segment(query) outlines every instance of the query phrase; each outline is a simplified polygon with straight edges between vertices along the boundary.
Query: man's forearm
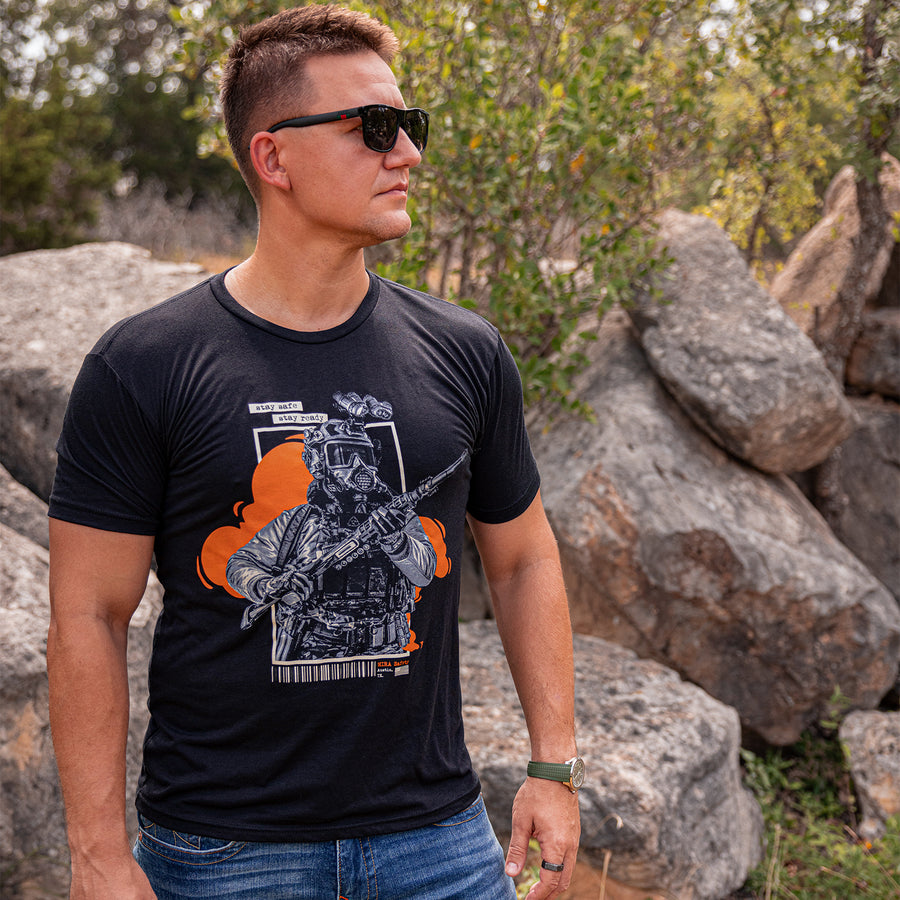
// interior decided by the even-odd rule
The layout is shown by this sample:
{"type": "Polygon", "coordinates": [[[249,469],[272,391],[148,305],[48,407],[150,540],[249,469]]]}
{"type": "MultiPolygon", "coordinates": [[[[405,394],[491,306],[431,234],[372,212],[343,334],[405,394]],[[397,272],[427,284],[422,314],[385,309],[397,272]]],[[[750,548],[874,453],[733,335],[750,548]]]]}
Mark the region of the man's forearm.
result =
{"type": "MultiPolygon", "coordinates": [[[[574,683],[572,637],[567,602],[555,544],[536,541],[533,559],[521,565],[508,578],[491,584],[497,624],[525,717],[531,744],[531,760],[558,764],[577,756],[574,723],[574,683]]],[[[580,836],[578,798],[563,784],[529,776],[518,791],[513,806],[506,872],[514,877],[522,872],[530,839],[538,840],[542,862],[539,882],[531,886],[527,900],[553,900],[568,888],[574,869],[580,836]]]]}
{"type": "Polygon", "coordinates": [[[497,624],[525,717],[531,743],[531,758],[538,761],[561,762],[574,756],[576,751],[574,727],[574,686],[572,636],[567,602],[560,566],[553,555],[531,561],[506,581],[492,586],[497,624]]]}
{"type": "Polygon", "coordinates": [[[50,721],[65,805],[72,860],[71,900],[153,900],[153,891],[131,854],[125,822],[125,760],[129,715],[127,648],[128,624],[146,588],[154,542],[153,536],[103,531],[50,518],[50,593],[51,615],[47,652],[50,693],[50,721]]]}
{"type": "Polygon", "coordinates": [[[71,620],[52,618],[48,639],[47,655],[50,690],[50,717],[54,746],[66,808],[69,839],[75,865],[78,857],[110,858],[130,851],[125,824],[125,751],[128,731],[129,703],[126,656],[127,628],[93,616],[84,615],[71,620]]]}

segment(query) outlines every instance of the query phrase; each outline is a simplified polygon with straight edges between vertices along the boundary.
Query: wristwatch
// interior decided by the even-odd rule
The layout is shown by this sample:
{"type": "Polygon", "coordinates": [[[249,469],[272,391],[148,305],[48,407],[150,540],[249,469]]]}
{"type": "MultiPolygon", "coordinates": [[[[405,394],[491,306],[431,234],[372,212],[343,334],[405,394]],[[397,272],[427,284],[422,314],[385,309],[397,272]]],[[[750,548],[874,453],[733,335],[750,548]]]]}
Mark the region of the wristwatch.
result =
{"type": "Polygon", "coordinates": [[[576,793],[583,785],[585,777],[585,763],[580,757],[575,757],[561,764],[529,761],[527,768],[528,776],[558,781],[564,784],[572,793],[576,793]]]}

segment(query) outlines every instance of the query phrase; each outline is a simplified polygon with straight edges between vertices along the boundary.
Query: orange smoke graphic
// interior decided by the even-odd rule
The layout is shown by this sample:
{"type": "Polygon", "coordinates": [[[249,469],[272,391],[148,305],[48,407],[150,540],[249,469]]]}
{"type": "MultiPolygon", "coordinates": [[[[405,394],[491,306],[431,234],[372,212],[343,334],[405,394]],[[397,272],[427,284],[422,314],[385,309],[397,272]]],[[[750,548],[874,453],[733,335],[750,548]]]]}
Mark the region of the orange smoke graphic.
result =
{"type": "Polygon", "coordinates": [[[248,504],[236,503],[234,510],[239,524],[218,528],[205,541],[198,562],[198,574],[207,587],[220,586],[236,597],[242,596],[228,585],[225,574],[226,565],[232,554],[249,542],[258,531],[284,511],[306,503],[306,492],[313,479],[302,460],[303,440],[298,437],[291,438],[266,453],[254,471],[251,486],[253,500],[248,504]]]}

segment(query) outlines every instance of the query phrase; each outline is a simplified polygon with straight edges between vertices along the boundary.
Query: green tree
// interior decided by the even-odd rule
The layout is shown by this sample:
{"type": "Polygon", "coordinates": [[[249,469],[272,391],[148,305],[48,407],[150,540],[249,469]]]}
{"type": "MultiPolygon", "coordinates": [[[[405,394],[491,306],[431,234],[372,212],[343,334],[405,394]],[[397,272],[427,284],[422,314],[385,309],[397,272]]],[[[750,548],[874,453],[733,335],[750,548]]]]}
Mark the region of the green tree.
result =
{"type": "Polygon", "coordinates": [[[0,252],[64,246],[76,239],[82,227],[93,219],[98,193],[112,186],[120,171],[105,149],[112,127],[84,69],[85,53],[63,19],[56,30],[43,31],[50,17],[46,8],[3,0],[0,9],[5,26],[0,32],[0,93],[3,99],[0,122],[3,140],[0,149],[0,252]],[[18,53],[22,46],[28,46],[28,53],[18,53]]]}
{"type": "Polygon", "coordinates": [[[92,224],[99,201],[118,183],[135,185],[150,178],[165,185],[169,197],[231,195],[249,216],[252,205],[245,198],[238,175],[225,159],[198,156],[197,145],[203,125],[184,116],[194,97],[193,85],[168,69],[180,39],[163,0],[0,0],[4,28],[0,32],[0,46],[3,146],[0,163],[3,188],[0,203],[0,252],[63,246],[82,239],[86,227],[92,224]]]}
{"type": "Polygon", "coordinates": [[[131,184],[136,186],[151,181],[162,184],[169,199],[185,197],[201,199],[217,196],[228,196],[238,215],[247,220],[252,219],[253,204],[245,192],[238,172],[229,160],[219,155],[198,153],[198,146],[205,126],[187,113],[193,105],[194,93],[190,84],[177,74],[154,75],[141,70],[135,73],[121,75],[106,96],[105,110],[113,125],[109,148],[131,184]]]}
{"type": "Polygon", "coordinates": [[[229,196],[244,216],[249,216],[253,205],[246,196],[239,174],[229,161],[213,154],[197,153],[204,125],[189,113],[201,88],[185,71],[174,70],[172,63],[183,38],[170,13],[174,5],[166,0],[115,0],[115,14],[97,34],[106,33],[105,43],[110,49],[105,61],[107,79],[105,108],[114,125],[112,144],[113,152],[132,182],[154,181],[163,185],[168,198],[189,196],[200,199],[212,196],[229,196]]]}
{"type": "Polygon", "coordinates": [[[717,128],[708,164],[716,176],[702,210],[718,220],[743,252],[749,263],[758,265],[770,243],[780,248],[813,224],[819,212],[819,189],[828,171],[835,171],[843,150],[813,112],[840,107],[842,118],[850,114],[838,83],[833,80],[834,70],[818,51],[807,8],[794,2],[751,2],[736,3],[727,21],[720,22],[720,35],[727,45],[729,64],[718,84],[714,105],[717,128]]]}
{"type": "Polygon", "coordinates": [[[819,216],[825,186],[840,166],[850,162],[871,178],[881,151],[900,148],[895,133],[896,113],[900,106],[896,51],[898,27],[896,1],[861,4],[857,2],[818,3],[789,0],[739,0],[710,21],[709,39],[722,41],[729,62],[718,80],[714,105],[716,132],[704,161],[715,174],[707,199],[697,207],[718,219],[752,264],[759,263],[770,247],[781,251],[796,235],[808,229],[819,216]],[[867,15],[881,39],[877,46],[862,36],[867,15]],[[880,137],[878,155],[864,133],[872,134],[866,122],[871,120],[880,137]]]}
{"type": "Polygon", "coordinates": [[[811,114],[821,82],[806,89],[794,89],[743,62],[737,66],[717,93],[714,106],[716,119],[721,125],[715,159],[715,180],[711,186],[705,210],[720,222],[752,265],[760,264],[770,244],[780,249],[812,226],[820,214],[820,185],[842,155],[842,149],[811,114]]]}

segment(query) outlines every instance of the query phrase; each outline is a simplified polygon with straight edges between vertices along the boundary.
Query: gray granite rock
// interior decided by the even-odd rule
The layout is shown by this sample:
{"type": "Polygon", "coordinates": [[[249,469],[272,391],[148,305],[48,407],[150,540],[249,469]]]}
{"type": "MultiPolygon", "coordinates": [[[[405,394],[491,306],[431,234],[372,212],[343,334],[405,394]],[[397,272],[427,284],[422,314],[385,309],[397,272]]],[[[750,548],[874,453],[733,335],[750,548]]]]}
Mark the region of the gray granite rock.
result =
{"type": "Polygon", "coordinates": [[[15,480],[4,466],[0,465],[0,522],[46,549],[49,545],[47,510],[47,504],[15,480]]]}
{"type": "Polygon", "coordinates": [[[660,660],[738,711],[745,726],[775,744],[789,744],[824,713],[837,685],[856,707],[875,707],[894,682],[900,656],[900,611],[892,595],[830,531],[824,521],[787,477],[766,475],[729,457],[691,424],[651,370],[624,316],[610,315],[604,322],[578,390],[596,411],[596,422],[568,419],[532,436],[541,471],[543,499],[560,546],[575,627],[660,660]]]}
{"type": "Polygon", "coordinates": [[[651,366],[694,423],[735,456],[764,471],[776,474],[803,471],[819,463],[853,431],[854,419],[841,387],[829,372],[820,353],[769,294],[759,285],[727,235],[710,219],[669,209],[660,218],[659,243],[675,258],[660,281],[661,303],[647,295],[630,311],[651,366]]]}
{"type": "Polygon", "coordinates": [[[859,424],[855,432],[840,448],[837,461],[840,488],[845,500],[832,526],[837,536],[900,601],[900,404],[872,397],[851,399],[859,424]]]}
{"type": "Polygon", "coordinates": [[[48,499],[56,464],[55,447],[70,390],[83,359],[99,337],[113,324],[201,281],[207,274],[196,264],[178,264],[151,259],[149,251],[126,243],[84,244],[62,250],[40,250],[0,257],[0,423],[0,460],[17,480],[43,499],[48,499]]]}
{"type": "Polygon", "coordinates": [[[847,364],[846,379],[849,384],[860,391],[876,393],[894,400],[900,400],[900,296],[895,307],[867,311],[863,313],[862,332],[852,350],[847,364]]]}
{"type": "Polygon", "coordinates": [[[872,711],[858,711],[849,714],[840,726],[839,736],[847,754],[856,793],[860,803],[861,819],[859,827],[860,836],[865,840],[878,840],[885,834],[887,820],[900,816],[900,712],[872,711]]]}
{"type": "MultiPolygon", "coordinates": [[[[853,255],[853,243],[859,232],[860,223],[856,195],[856,173],[851,166],[844,166],[833,179],[826,192],[823,216],[797,244],[782,269],[772,281],[770,292],[806,334],[812,336],[817,332],[820,339],[828,339],[838,326],[839,317],[835,299],[853,255]]],[[[898,247],[893,233],[894,223],[890,218],[885,224],[884,238],[866,278],[865,289],[866,304],[872,306],[900,306],[900,285],[895,271],[888,276],[898,247]]],[[[900,213],[900,161],[886,154],[879,176],[886,210],[890,216],[900,213]]]]}

